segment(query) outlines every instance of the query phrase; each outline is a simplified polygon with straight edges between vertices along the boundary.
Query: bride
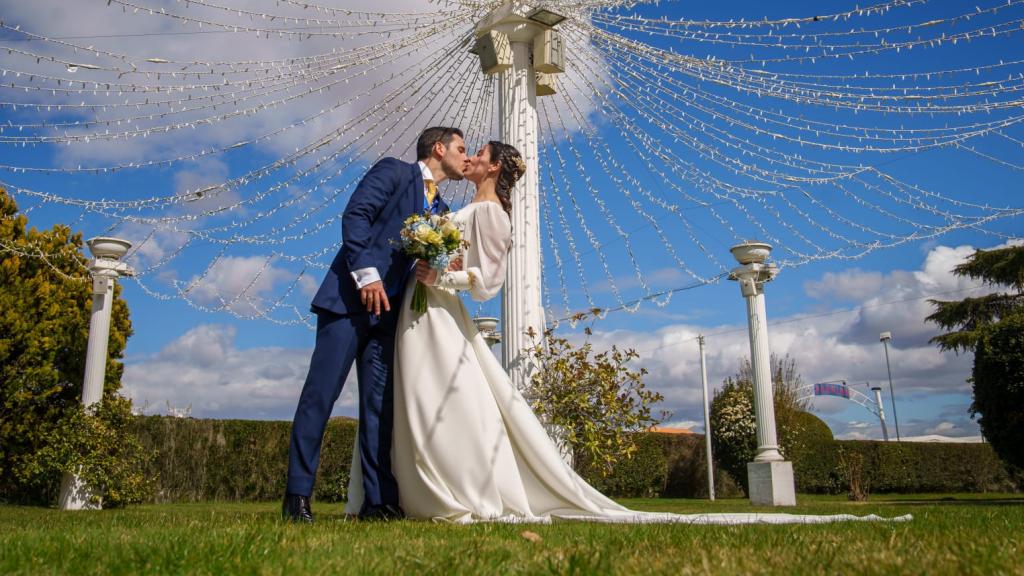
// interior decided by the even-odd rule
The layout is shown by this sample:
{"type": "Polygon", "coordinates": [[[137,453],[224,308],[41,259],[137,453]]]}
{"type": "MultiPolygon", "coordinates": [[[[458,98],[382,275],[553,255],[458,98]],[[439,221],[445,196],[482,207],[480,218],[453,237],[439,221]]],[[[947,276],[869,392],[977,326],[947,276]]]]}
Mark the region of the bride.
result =
{"type": "MultiPolygon", "coordinates": [[[[557,448],[489,348],[460,299],[457,291],[467,291],[475,301],[486,301],[499,293],[505,278],[507,254],[511,244],[511,191],[526,168],[519,151],[505,143],[490,141],[472,157],[464,176],[477,187],[473,201],[450,216],[463,230],[468,247],[462,256],[462,269],[437,273],[422,262],[417,264],[416,279],[429,286],[427,312],[420,314],[409,310],[413,290],[406,290],[396,333],[392,468],[398,483],[401,508],[408,517],[458,523],[486,521],[517,522],[550,522],[552,518],[613,522],[749,523],[820,522],[848,519],[845,515],[800,517],[786,514],[716,514],[684,515],[633,511],[623,507],[592,488],[563,461],[557,448]]],[[[361,468],[354,453],[346,513],[358,513],[362,502],[361,468]]]]}

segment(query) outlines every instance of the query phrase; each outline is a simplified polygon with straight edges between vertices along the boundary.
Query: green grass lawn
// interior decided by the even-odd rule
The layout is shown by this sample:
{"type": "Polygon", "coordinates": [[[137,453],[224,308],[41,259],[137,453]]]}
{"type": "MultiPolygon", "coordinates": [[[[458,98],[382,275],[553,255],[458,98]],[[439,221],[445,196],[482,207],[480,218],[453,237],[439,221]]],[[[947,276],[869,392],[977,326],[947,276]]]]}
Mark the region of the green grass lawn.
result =
{"type": "MultiPolygon", "coordinates": [[[[289,525],[278,521],[278,503],[217,503],[138,506],[122,510],[68,513],[53,509],[0,506],[0,574],[96,573],[131,574],[165,573],[318,575],[323,574],[723,574],[771,573],[790,574],[1024,574],[1024,495],[958,495],[872,496],[869,503],[850,503],[839,497],[801,496],[799,506],[786,512],[820,514],[846,513],[891,516],[914,514],[909,523],[849,523],[807,526],[767,526],[603,525],[587,523],[558,523],[551,525],[490,525],[456,526],[421,522],[363,523],[345,520],[339,504],[313,504],[319,520],[314,526],[289,525]],[[540,540],[523,537],[524,530],[540,536],[540,540]]],[[[626,505],[637,509],[686,513],[770,511],[750,506],[746,500],[664,500],[624,500],[626,505]]]]}

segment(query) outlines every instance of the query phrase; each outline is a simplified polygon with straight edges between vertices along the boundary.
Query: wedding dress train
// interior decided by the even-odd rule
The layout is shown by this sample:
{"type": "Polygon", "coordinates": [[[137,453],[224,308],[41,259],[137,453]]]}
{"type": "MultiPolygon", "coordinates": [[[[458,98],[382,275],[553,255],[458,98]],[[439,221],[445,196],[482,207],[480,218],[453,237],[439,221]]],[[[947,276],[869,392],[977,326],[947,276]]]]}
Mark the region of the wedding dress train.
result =
{"type": "MultiPolygon", "coordinates": [[[[482,301],[497,295],[504,281],[506,257],[511,240],[509,219],[496,202],[471,203],[451,216],[464,230],[469,246],[463,257],[463,271],[443,273],[436,287],[428,289],[428,309],[421,315],[408,310],[413,289],[406,290],[398,322],[394,379],[394,423],[392,465],[399,486],[400,504],[409,517],[464,524],[483,521],[547,523],[557,519],[620,523],[742,524],[747,523],[820,523],[847,520],[875,520],[877,516],[762,514],[700,514],[688,515],[634,511],[621,506],[591,487],[563,461],[558,449],[492,353],[456,292],[467,289],[475,300],[482,301]]],[[[357,513],[363,500],[360,461],[354,452],[346,513],[357,513]]]]}

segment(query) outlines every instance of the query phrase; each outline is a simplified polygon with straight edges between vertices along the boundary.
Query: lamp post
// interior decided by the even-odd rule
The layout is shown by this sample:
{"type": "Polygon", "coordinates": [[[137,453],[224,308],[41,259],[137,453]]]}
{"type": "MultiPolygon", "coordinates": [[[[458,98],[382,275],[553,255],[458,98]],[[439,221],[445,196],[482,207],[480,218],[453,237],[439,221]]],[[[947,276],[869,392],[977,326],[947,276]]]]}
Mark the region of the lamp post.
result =
{"type": "Polygon", "coordinates": [[[888,344],[892,338],[891,332],[885,331],[880,334],[880,340],[883,344],[885,352],[886,363],[890,389],[890,394],[895,428],[896,432],[897,442],[901,441],[898,423],[898,418],[896,410],[896,404],[892,379],[888,348],[888,344]]]}
{"type": "MultiPolygon", "coordinates": [[[[89,263],[89,269],[92,279],[92,305],[82,397],[82,403],[88,411],[102,400],[109,339],[109,333],[115,282],[118,277],[134,275],[134,271],[128,264],[119,261],[131,246],[130,242],[118,238],[96,237],[87,241],[88,248],[94,257],[89,263]]],[[[90,488],[75,474],[66,474],[63,479],[59,501],[61,510],[97,509],[101,507],[90,488]]]]}
{"type": "Polygon", "coordinates": [[[740,266],[730,271],[729,278],[738,282],[747,305],[748,327],[754,387],[754,404],[756,419],[757,449],[754,461],[747,464],[750,499],[753,504],[776,506],[796,505],[795,488],[792,463],[784,460],[778,449],[771,377],[764,284],[772,280],[779,272],[775,263],[765,263],[772,249],[769,244],[758,242],[745,242],[730,249],[740,266]]]}
{"type": "Polygon", "coordinates": [[[700,355],[700,362],[702,389],[702,397],[704,417],[705,439],[708,490],[709,496],[709,500],[714,501],[715,497],[713,466],[712,441],[712,432],[709,415],[709,407],[706,364],[705,353],[705,340],[703,335],[699,335],[698,339],[700,355]]]}

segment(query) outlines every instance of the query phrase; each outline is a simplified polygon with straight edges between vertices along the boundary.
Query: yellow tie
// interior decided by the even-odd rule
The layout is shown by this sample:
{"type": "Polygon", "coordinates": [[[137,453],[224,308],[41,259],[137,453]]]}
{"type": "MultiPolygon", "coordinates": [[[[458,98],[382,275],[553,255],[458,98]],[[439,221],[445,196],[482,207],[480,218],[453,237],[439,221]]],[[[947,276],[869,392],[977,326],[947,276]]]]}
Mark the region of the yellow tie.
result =
{"type": "Polygon", "coordinates": [[[426,186],[426,197],[428,205],[432,205],[437,193],[437,187],[433,179],[423,179],[426,186]]]}

